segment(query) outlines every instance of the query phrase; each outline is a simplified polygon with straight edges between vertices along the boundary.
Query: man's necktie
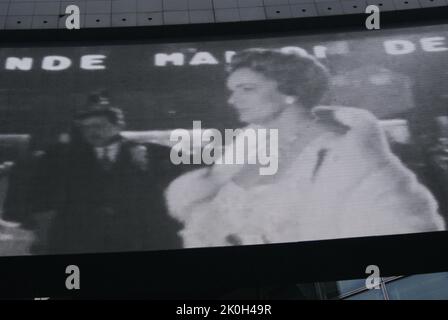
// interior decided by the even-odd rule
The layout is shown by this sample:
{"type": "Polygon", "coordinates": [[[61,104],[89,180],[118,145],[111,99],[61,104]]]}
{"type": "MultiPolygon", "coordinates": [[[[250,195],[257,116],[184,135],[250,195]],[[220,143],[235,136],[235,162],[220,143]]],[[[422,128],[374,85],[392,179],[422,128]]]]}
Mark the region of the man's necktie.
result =
{"type": "Polygon", "coordinates": [[[110,149],[109,151],[108,147],[104,147],[103,149],[102,147],[102,152],[100,160],[101,165],[103,169],[108,170],[113,166],[113,161],[110,154],[110,149]]]}

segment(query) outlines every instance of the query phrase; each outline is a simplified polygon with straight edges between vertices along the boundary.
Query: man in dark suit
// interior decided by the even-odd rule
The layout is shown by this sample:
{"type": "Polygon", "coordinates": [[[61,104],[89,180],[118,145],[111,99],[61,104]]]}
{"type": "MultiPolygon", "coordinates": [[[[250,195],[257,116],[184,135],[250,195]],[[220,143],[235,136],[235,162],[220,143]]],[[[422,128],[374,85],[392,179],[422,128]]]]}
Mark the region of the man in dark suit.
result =
{"type": "Polygon", "coordinates": [[[86,110],[77,114],[74,119],[75,129],[69,140],[63,141],[48,149],[35,165],[31,200],[33,211],[56,211],[48,232],[47,240],[36,245],[34,253],[58,254],[74,253],[135,251],[181,248],[181,241],[177,234],[181,226],[169,217],[166,211],[163,192],[168,182],[180,172],[169,160],[170,148],[156,145],[142,145],[123,138],[120,133],[124,126],[124,120],[121,110],[110,106],[107,100],[99,99],[86,110]]]}

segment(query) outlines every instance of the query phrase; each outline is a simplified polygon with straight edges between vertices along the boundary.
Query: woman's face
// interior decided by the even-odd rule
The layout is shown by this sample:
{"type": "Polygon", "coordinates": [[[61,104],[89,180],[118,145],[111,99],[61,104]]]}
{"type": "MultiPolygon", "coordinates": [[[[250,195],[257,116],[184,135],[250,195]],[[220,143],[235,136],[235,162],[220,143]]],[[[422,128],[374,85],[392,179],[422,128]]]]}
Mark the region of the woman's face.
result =
{"type": "Polygon", "coordinates": [[[286,95],[282,94],[278,89],[278,83],[274,80],[269,79],[260,73],[247,68],[240,68],[231,73],[227,81],[227,86],[231,92],[228,103],[234,107],[238,113],[240,120],[244,122],[257,124],[273,118],[285,108],[285,101],[286,95]]]}

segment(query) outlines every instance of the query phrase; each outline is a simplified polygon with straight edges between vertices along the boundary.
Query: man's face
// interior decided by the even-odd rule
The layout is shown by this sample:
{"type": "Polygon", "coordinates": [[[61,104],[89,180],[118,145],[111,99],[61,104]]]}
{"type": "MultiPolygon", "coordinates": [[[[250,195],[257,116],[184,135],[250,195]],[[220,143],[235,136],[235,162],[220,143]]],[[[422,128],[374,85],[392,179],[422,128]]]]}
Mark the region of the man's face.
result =
{"type": "Polygon", "coordinates": [[[111,139],[119,134],[121,130],[120,126],[112,123],[105,117],[101,116],[96,117],[90,117],[80,121],[80,129],[81,133],[87,142],[91,145],[95,147],[99,147],[107,145],[111,139]]]}

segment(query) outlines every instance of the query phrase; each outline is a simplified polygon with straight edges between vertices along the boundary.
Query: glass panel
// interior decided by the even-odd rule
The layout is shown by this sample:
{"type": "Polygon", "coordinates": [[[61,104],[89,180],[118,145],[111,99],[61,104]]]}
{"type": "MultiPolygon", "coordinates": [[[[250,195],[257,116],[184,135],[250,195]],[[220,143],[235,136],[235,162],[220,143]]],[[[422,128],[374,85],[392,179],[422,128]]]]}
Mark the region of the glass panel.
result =
{"type": "Polygon", "coordinates": [[[365,279],[355,279],[351,280],[347,280],[334,282],[329,282],[321,283],[322,290],[324,295],[327,299],[331,299],[339,297],[355,290],[361,289],[365,289],[365,279]]]}
{"type": "Polygon", "coordinates": [[[390,299],[448,299],[448,272],[443,272],[441,273],[425,274],[406,277],[386,284],[388,295],[390,299]]]}
{"type": "Polygon", "coordinates": [[[385,299],[381,289],[372,289],[370,290],[364,291],[361,293],[356,294],[345,299],[346,300],[383,300],[385,299]]]}
{"type": "Polygon", "coordinates": [[[339,291],[343,294],[362,288],[365,288],[365,279],[356,279],[352,280],[338,281],[337,284],[339,291]]]}

